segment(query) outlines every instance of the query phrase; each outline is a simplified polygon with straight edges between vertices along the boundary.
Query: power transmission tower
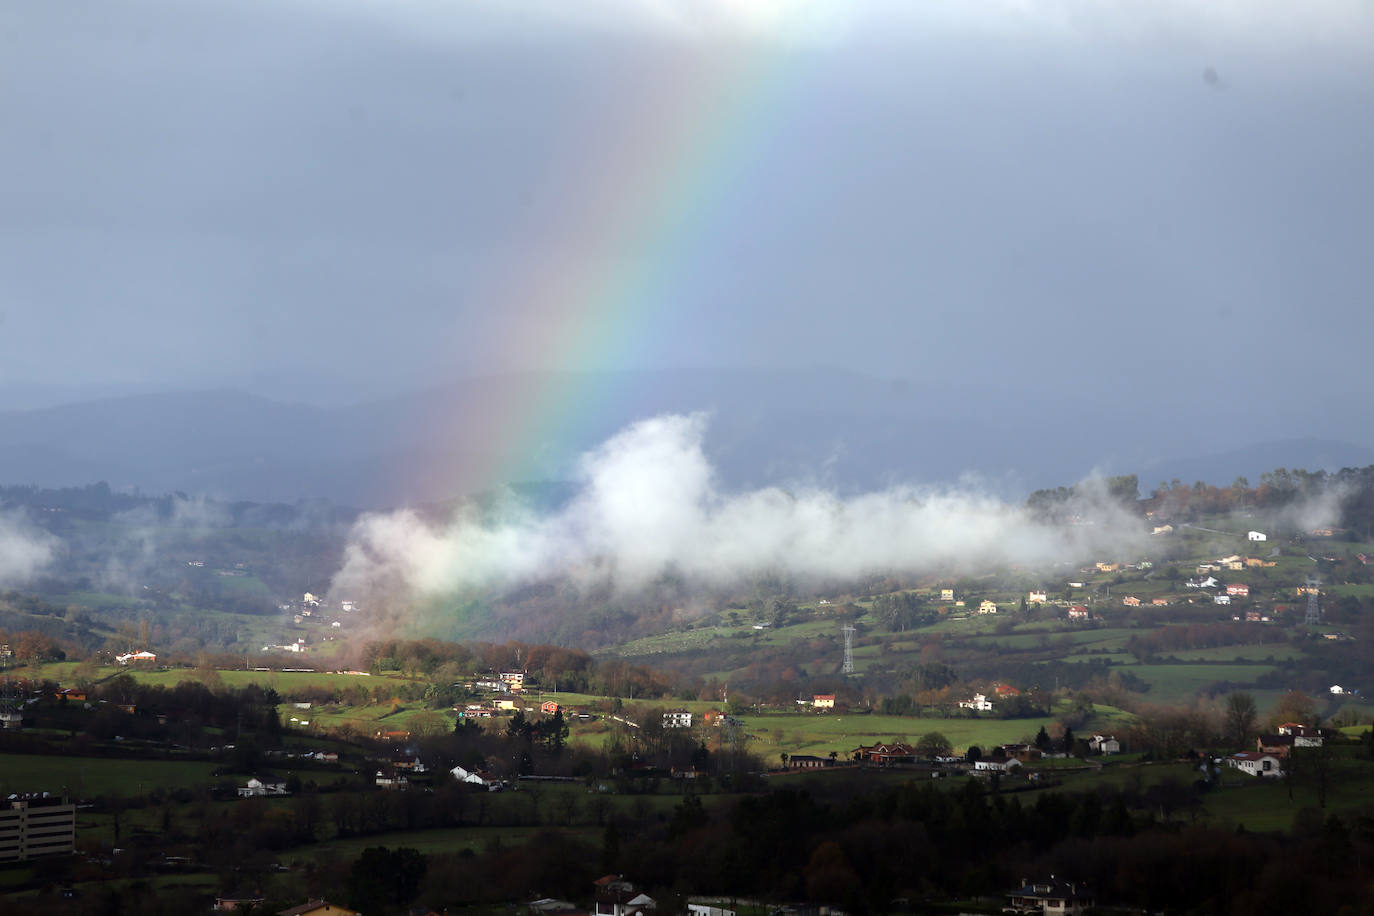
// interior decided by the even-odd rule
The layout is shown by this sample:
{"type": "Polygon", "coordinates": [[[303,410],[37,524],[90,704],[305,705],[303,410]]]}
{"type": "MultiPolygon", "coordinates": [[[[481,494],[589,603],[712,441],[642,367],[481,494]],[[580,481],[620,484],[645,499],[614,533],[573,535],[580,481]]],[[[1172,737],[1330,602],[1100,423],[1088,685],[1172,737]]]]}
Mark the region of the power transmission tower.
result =
{"type": "Polygon", "coordinates": [[[1320,579],[1315,576],[1309,576],[1306,583],[1307,601],[1305,624],[1310,626],[1321,623],[1321,609],[1319,601],[1319,591],[1320,579]]]}
{"type": "Polygon", "coordinates": [[[856,628],[851,625],[846,625],[842,627],[845,640],[842,673],[846,675],[852,675],[854,672],[854,668],[852,648],[852,641],[856,628]]]}

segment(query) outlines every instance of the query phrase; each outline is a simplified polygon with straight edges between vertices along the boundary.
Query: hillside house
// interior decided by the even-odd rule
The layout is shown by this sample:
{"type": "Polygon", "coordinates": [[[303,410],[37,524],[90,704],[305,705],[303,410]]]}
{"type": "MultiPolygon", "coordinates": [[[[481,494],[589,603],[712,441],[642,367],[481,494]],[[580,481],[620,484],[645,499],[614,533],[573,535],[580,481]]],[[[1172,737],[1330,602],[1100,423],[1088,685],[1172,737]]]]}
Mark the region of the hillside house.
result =
{"type": "Polygon", "coordinates": [[[158,656],[152,652],[144,650],[144,651],[127,653],[117,656],[115,660],[119,665],[140,664],[155,664],[158,656]]]}
{"type": "Polygon", "coordinates": [[[942,588],[940,591],[940,600],[945,601],[953,601],[955,596],[954,589],[950,588],[942,588]]]}
{"type": "Polygon", "coordinates": [[[1121,568],[1121,564],[1114,562],[1096,562],[1096,568],[1099,572],[1106,573],[1118,572],[1121,568]]]}
{"type": "Polygon", "coordinates": [[[687,916],[736,916],[736,910],[724,908],[706,903],[693,903],[689,901],[687,905],[688,911],[687,916]]]}
{"type": "Polygon", "coordinates": [[[1162,535],[1174,532],[1174,528],[1171,524],[1166,524],[1161,526],[1156,526],[1153,528],[1152,535],[1162,535]]]}
{"type": "Polygon", "coordinates": [[[1014,757],[1006,758],[983,758],[975,762],[974,771],[981,772],[1010,773],[1021,767],[1023,763],[1014,757]]]}
{"type": "Polygon", "coordinates": [[[551,716],[555,715],[559,712],[560,708],[559,704],[553,701],[546,701],[541,704],[540,709],[541,713],[551,716]]]}
{"type": "Polygon", "coordinates": [[[276,916],[362,916],[358,912],[337,904],[332,904],[322,899],[309,901],[304,904],[278,912],[276,916]]]}
{"type": "Polygon", "coordinates": [[[1088,742],[1089,749],[1093,752],[1105,755],[1115,754],[1120,752],[1121,748],[1120,742],[1113,736],[1093,735],[1088,742]]]}
{"type": "Polygon", "coordinates": [[[1267,535],[1261,532],[1252,530],[1247,533],[1247,539],[1252,542],[1262,542],[1267,541],[1267,535]]]}
{"type": "Polygon", "coordinates": [[[1213,577],[1209,576],[1204,579],[1190,579],[1184,584],[1188,588],[1193,588],[1197,589],[1208,588],[1214,588],[1219,585],[1218,581],[1213,577]]]}
{"type": "Polygon", "coordinates": [[[813,755],[791,755],[787,762],[788,767],[792,769],[817,769],[832,766],[836,763],[834,760],[813,755]]]}
{"type": "Polygon", "coordinates": [[[958,702],[959,707],[969,709],[976,711],[993,711],[994,705],[984,694],[976,693],[970,699],[958,702]]]}
{"type": "Polygon", "coordinates": [[[1227,595],[1235,597],[1249,597],[1249,587],[1245,584],[1235,583],[1237,584],[1227,584],[1226,589],[1227,595]]]}
{"type": "Polygon", "coordinates": [[[981,615],[994,614],[998,613],[998,606],[992,600],[984,600],[979,604],[978,613],[981,615]]]}
{"type": "Polygon", "coordinates": [[[690,728],[692,725],[692,712],[682,710],[663,712],[662,722],[663,728],[690,728]]]}
{"type": "Polygon", "coordinates": [[[1307,726],[1300,723],[1289,722],[1281,724],[1276,728],[1279,735],[1293,738],[1293,747],[1323,747],[1324,737],[1319,729],[1307,726]]]}
{"type": "Polygon", "coordinates": [[[1333,685],[1329,688],[1329,692],[1333,695],[1344,695],[1348,692],[1340,685],[1333,685]]]}
{"type": "Polygon", "coordinates": [[[1044,604],[1049,600],[1046,592],[1042,590],[1031,590],[1028,594],[1027,602],[1033,604],[1044,604]]]}
{"type": "Polygon", "coordinates": [[[1002,912],[1018,914],[1043,914],[1047,916],[1079,916],[1094,909],[1096,905],[1096,898],[1082,883],[1059,881],[1053,875],[1048,882],[1025,882],[1017,890],[1007,893],[1008,905],[1002,912]]]}
{"type": "Polygon", "coordinates": [[[468,770],[461,766],[456,766],[449,771],[453,778],[462,783],[480,786],[490,791],[499,791],[502,786],[501,781],[485,770],[468,770]]]}
{"type": "Polygon", "coordinates": [[[1241,752],[1230,755],[1227,759],[1228,766],[1250,775],[1266,778],[1278,778],[1284,775],[1280,760],[1277,756],[1262,752],[1241,752]]]}
{"type": "Polygon", "coordinates": [[[645,916],[656,908],[656,900],[641,892],[621,875],[607,875],[594,882],[596,888],[594,910],[595,916],[645,916]]]}
{"type": "Polygon", "coordinates": [[[1084,606],[1077,605],[1069,607],[1067,615],[1070,620],[1088,620],[1090,615],[1088,609],[1084,606]]]}
{"type": "Polygon", "coordinates": [[[1244,565],[1248,568],[1263,568],[1276,566],[1276,561],[1250,557],[1244,559],[1244,565]]]}
{"type": "Polygon", "coordinates": [[[267,774],[248,779],[246,785],[238,787],[237,792],[239,798],[264,797],[279,797],[288,795],[286,781],[276,776],[267,774]]]}
{"type": "Polygon", "coordinates": [[[913,747],[904,743],[881,743],[870,746],[862,746],[852,751],[852,757],[856,762],[873,764],[879,766],[884,766],[907,763],[914,763],[916,759],[916,752],[913,747]]]}
{"type": "Polygon", "coordinates": [[[393,768],[388,768],[376,771],[374,782],[378,788],[391,791],[400,791],[409,788],[409,779],[404,773],[393,768]]]}
{"type": "Polygon", "coordinates": [[[1039,760],[1044,756],[1040,749],[1030,744],[1004,744],[993,750],[993,757],[999,757],[1003,756],[1016,759],[1024,763],[1039,760]]]}
{"type": "Polygon", "coordinates": [[[1213,596],[1214,603],[1218,605],[1231,605],[1231,596],[1226,594],[1219,594],[1213,596]]]}
{"type": "Polygon", "coordinates": [[[812,699],[812,704],[815,709],[834,709],[836,700],[835,695],[831,694],[814,695],[812,699]]]}
{"type": "Polygon", "coordinates": [[[1157,597],[1151,600],[1151,605],[1155,607],[1163,607],[1168,606],[1169,602],[1168,598],[1157,597]]]}
{"type": "Polygon", "coordinates": [[[499,680],[509,689],[514,692],[519,692],[524,689],[525,673],[518,671],[509,671],[499,673],[499,680]]]}
{"type": "Polygon", "coordinates": [[[1137,607],[1141,606],[1141,599],[1135,596],[1125,596],[1122,601],[1123,605],[1129,607],[1137,607]]]}

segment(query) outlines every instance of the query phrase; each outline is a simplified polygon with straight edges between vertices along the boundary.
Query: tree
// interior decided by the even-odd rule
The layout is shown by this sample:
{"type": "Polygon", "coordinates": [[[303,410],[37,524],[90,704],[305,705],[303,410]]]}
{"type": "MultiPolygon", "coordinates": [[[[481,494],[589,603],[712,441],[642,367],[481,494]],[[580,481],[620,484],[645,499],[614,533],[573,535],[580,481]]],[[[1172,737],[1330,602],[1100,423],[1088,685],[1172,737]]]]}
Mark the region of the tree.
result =
{"type": "Polygon", "coordinates": [[[543,721],[540,726],[540,733],[546,749],[552,756],[556,757],[560,755],[565,747],[570,728],[565,721],[561,708],[555,712],[553,716],[543,721]]]}
{"type": "Polygon", "coordinates": [[[1281,698],[1274,708],[1269,719],[1271,725],[1275,726],[1288,722],[1296,722],[1308,725],[1315,725],[1317,721],[1317,711],[1316,701],[1309,695],[1301,691],[1294,690],[1287,693],[1281,698]]]}
{"type": "Polygon", "coordinates": [[[1051,740],[1043,724],[1034,738],[1034,742],[1035,747],[1043,752],[1048,750],[1051,744],[1051,740]]]}
{"type": "Polygon", "coordinates": [[[934,731],[923,734],[918,740],[915,747],[919,756],[929,758],[947,755],[951,748],[951,743],[948,738],[938,731],[934,731]]]}
{"type": "Polygon", "coordinates": [[[1249,693],[1237,691],[1226,696],[1224,711],[1226,737],[1234,747],[1243,747],[1250,736],[1254,733],[1258,719],[1258,709],[1254,697],[1249,693]]]}
{"type": "Polygon", "coordinates": [[[383,847],[368,847],[352,865],[348,881],[350,906],[365,912],[383,912],[403,907],[417,895],[427,870],[427,859],[415,849],[404,847],[393,850],[383,847]]]}

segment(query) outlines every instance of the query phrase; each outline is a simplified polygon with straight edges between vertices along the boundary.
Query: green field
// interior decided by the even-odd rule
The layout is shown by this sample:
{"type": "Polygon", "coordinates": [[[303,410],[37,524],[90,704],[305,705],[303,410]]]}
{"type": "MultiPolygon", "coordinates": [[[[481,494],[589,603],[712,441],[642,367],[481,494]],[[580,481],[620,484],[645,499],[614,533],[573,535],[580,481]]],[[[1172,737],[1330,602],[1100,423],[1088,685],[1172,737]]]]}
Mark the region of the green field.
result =
{"type": "Polygon", "coordinates": [[[46,756],[15,754],[0,754],[0,794],[46,791],[55,794],[66,791],[77,797],[87,797],[104,794],[141,794],[155,789],[190,788],[209,785],[216,781],[211,775],[217,765],[209,762],[189,761],[133,760],[87,757],[46,756]]]}
{"type": "MultiPolygon", "coordinates": [[[[941,732],[960,752],[972,745],[983,747],[1032,739],[1041,727],[1058,721],[1054,716],[1022,719],[924,718],[879,715],[820,715],[809,713],[746,715],[742,720],[750,737],[749,748],[771,762],[771,758],[783,753],[798,753],[824,756],[836,750],[841,760],[859,746],[892,739],[910,742],[929,732],[941,732]]],[[[1098,706],[1094,717],[1081,732],[1086,735],[1096,731],[1111,733],[1124,730],[1132,723],[1133,717],[1113,707],[1098,706]]]]}
{"type": "Polygon", "coordinates": [[[1129,672],[1139,677],[1151,686],[1147,698],[1149,702],[1159,704],[1185,704],[1193,698],[1201,688],[1213,682],[1222,681],[1244,685],[1253,683],[1256,678],[1272,672],[1275,666],[1263,664],[1249,665],[1229,664],[1184,665],[1163,664],[1122,666],[1121,670],[1129,672]]]}

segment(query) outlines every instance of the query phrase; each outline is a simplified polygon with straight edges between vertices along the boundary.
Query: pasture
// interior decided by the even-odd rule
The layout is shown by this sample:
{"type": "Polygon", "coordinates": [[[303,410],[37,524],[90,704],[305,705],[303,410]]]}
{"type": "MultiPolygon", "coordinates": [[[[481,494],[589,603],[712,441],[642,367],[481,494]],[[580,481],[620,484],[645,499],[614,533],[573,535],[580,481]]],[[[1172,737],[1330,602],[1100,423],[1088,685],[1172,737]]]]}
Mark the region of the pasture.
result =
{"type": "Polygon", "coordinates": [[[205,786],[217,781],[210,775],[217,765],[211,762],[150,760],[16,754],[0,754],[0,795],[29,792],[69,793],[75,797],[117,794],[143,794],[155,788],[169,789],[205,786]]]}

